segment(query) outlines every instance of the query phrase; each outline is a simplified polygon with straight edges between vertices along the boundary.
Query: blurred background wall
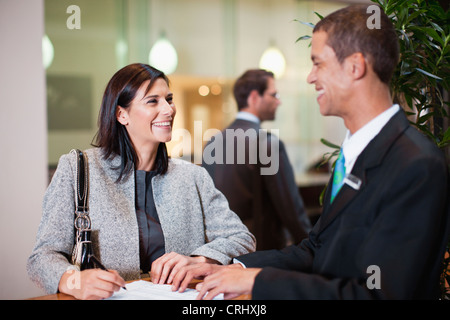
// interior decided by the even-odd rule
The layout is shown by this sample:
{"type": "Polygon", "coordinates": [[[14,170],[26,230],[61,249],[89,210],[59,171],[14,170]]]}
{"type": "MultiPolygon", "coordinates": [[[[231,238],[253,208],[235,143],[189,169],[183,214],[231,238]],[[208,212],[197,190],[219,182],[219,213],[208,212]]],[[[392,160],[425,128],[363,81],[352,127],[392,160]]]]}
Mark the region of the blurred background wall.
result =
{"type": "MultiPolygon", "coordinates": [[[[344,133],[342,121],[336,118],[324,118],[319,114],[314,87],[306,83],[306,77],[311,67],[309,51],[309,40],[296,43],[298,36],[311,33],[311,28],[293,20],[295,19],[315,23],[319,19],[314,12],[324,15],[348,4],[339,1],[255,0],[63,0],[45,0],[45,31],[54,48],[54,56],[51,65],[46,69],[49,106],[48,156],[50,165],[56,165],[60,156],[74,147],[88,148],[97,129],[97,117],[103,92],[107,82],[118,69],[130,63],[141,62],[149,63],[149,51],[163,34],[170,41],[177,53],[178,61],[176,69],[169,74],[177,108],[175,128],[188,129],[193,144],[194,121],[202,121],[202,133],[210,128],[223,129],[233,118],[236,112],[236,106],[230,91],[235,79],[247,69],[259,67],[260,58],[271,44],[280,50],[286,62],[285,72],[276,80],[282,103],[275,121],[264,124],[266,128],[279,129],[279,135],[286,143],[291,160],[297,174],[301,176],[311,164],[318,160],[327,149],[320,142],[320,138],[325,138],[338,142],[342,140],[344,133]],[[81,29],[70,29],[65,25],[70,15],[65,11],[72,3],[80,7],[81,29]],[[205,95],[199,95],[200,86],[210,92],[205,95]]],[[[183,142],[174,140],[169,146],[169,150],[183,142]]],[[[191,153],[201,152],[201,148],[194,148],[192,143],[191,153]]],[[[196,135],[197,139],[208,137],[196,135]]]]}
{"type": "Polygon", "coordinates": [[[26,261],[32,249],[41,214],[42,197],[47,186],[48,180],[46,103],[45,86],[45,72],[42,62],[42,38],[44,31],[44,9],[43,0],[0,0],[0,90],[2,122],[0,126],[0,299],[21,299],[42,294],[28,278],[26,271],[26,261]]]}

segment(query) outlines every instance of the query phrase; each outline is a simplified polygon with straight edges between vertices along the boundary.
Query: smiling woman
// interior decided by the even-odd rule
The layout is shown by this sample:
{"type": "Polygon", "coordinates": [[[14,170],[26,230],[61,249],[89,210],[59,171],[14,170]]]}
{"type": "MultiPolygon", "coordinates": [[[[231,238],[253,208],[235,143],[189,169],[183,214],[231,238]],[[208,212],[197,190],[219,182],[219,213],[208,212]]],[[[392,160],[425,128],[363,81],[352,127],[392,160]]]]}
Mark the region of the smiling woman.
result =
{"type": "Polygon", "coordinates": [[[226,198],[217,190],[205,169],[185,161],[168,157],[165,143],[171,140],[173,120],[176,112],[167,77],[161,71],[144,64],[131,64],[118,71],[108,83],[103,98],[99,118],[99,128],[95,141],[97,146],[85,151],[89,161],[90,191],[90,217],[92,222],[93,248],[94,254],[110,272],[96,269],[78,271],[79,285],[73,285],[73,268],[65,256],[70,255],[73,244],[74,184],[76,172],[76,159],[73,154],[63,155],[44,198],[43,214],[35,248],[29,258],[27,266],[30,278],[49,293],[63,292],[82,299],[108,298],[129,280],[137,279],[149,272],[154,283],[171,283],[182,267],[201,262],[228,264],[235,257],[255,250],[255,239],[235,213],[230,210],[226,198]]]}
{"type": "Polygon", "coordinates": [[[160,143],[164,143],[171,140],[172,125],[176,110],[173,101],[173,95],[169,90],[166,80],[158,78],[150,88],[150,80],[144,82],[139,89],[135,97],[127,107],[117,106],[117,119],[126,129],[130,137],[138,157],[137,168],[146,171],[152,170],[156,157],[157,150],[160,143]]]}
{"type": "Polygon", "coordinates": [[[135,63],[127,66],[118,71],[110,80],[105,91],[99,117],[99,128],[96,138],[96,146],[105,149],[105,159],[114,154],[122,156],[120,179],[131,171],[134,164],[138,167],[145,166],[149,170],[155,170],[159,173],[166,173],[168,164],[168,156],[165,143],[171,140],[171,130],[169,130],[170,135],[166,137],[164,141],[158,141],[152,134],[153,123],[158,118],[165,121],[172,121],[175,114],[175,108],[173,104],[173,96],[168,87],[169,80],[162,72],[148,65],[135,63]]]}

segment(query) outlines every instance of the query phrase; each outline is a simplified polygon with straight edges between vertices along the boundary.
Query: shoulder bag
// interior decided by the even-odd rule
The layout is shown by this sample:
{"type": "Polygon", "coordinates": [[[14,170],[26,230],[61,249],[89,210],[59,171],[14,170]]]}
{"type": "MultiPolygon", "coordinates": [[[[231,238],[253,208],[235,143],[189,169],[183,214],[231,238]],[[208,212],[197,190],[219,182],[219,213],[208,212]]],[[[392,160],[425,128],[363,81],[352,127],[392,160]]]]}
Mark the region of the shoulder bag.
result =
{"type": "Polygon", "coordinates": [[[75,210],[74,217],[75,237],[74,246],[72,254],[71,262],[77,270],[91,269],[102,265],[93,254],[91,235],[91,220],[89,216],[89,174],[88,157],[82,150],[75,149],[70,152],[77,154],[76,173],[76,177],[74,189],[75,193],[74,197],[75,201],[75,210]]]}

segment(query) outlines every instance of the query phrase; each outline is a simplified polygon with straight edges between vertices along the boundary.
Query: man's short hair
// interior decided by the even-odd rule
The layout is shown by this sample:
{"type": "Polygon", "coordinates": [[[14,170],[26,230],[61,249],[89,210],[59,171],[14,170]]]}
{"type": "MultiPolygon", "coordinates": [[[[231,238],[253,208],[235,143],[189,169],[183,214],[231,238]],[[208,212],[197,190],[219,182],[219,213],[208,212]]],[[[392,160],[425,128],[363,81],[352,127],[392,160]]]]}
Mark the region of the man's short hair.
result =
{"type": "Polygon", "coordinates": [[[237,79],[234,85],[233,91],[236,102],[239,110],[247,106],[247,101],[248,97],[253,90],[257,90],[258,94],[262,96],[267,88],[268,82],[268,78],[274,78],[274,74],[272,72],[261,69],[252,69],[247,71],[237,79]]]}
{"type": "Polygon", "coordinates": [[[389,84],[391,78],[399,59],[399,50],[398,37],[392,23],[380,7],[379,23],[379,27],[369,28],[367,22],[372,14],[371,10],[367,11],[368,5],[354,5],[336,11],[327,16],[317,23],[313,32],[321,31],[325,31],[328,36],[327,43],[334,51],[339,62],[342,63],[345,58],[356,52],[361,52],[371,65],[374,71],[382,82],[389,84]]]}

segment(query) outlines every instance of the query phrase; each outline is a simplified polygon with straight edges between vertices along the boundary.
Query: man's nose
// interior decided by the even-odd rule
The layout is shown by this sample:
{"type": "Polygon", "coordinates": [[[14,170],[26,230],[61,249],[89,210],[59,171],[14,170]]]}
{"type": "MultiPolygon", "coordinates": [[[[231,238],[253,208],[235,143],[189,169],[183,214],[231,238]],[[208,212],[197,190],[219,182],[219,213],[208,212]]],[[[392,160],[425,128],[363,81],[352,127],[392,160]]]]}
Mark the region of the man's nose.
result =
{"type": "Polygon", "coordinates": [[[307,79],[307,83],[312,84],[316,81],[316,76],[314,70],[312,69],[308,75],[307,79]]]}

